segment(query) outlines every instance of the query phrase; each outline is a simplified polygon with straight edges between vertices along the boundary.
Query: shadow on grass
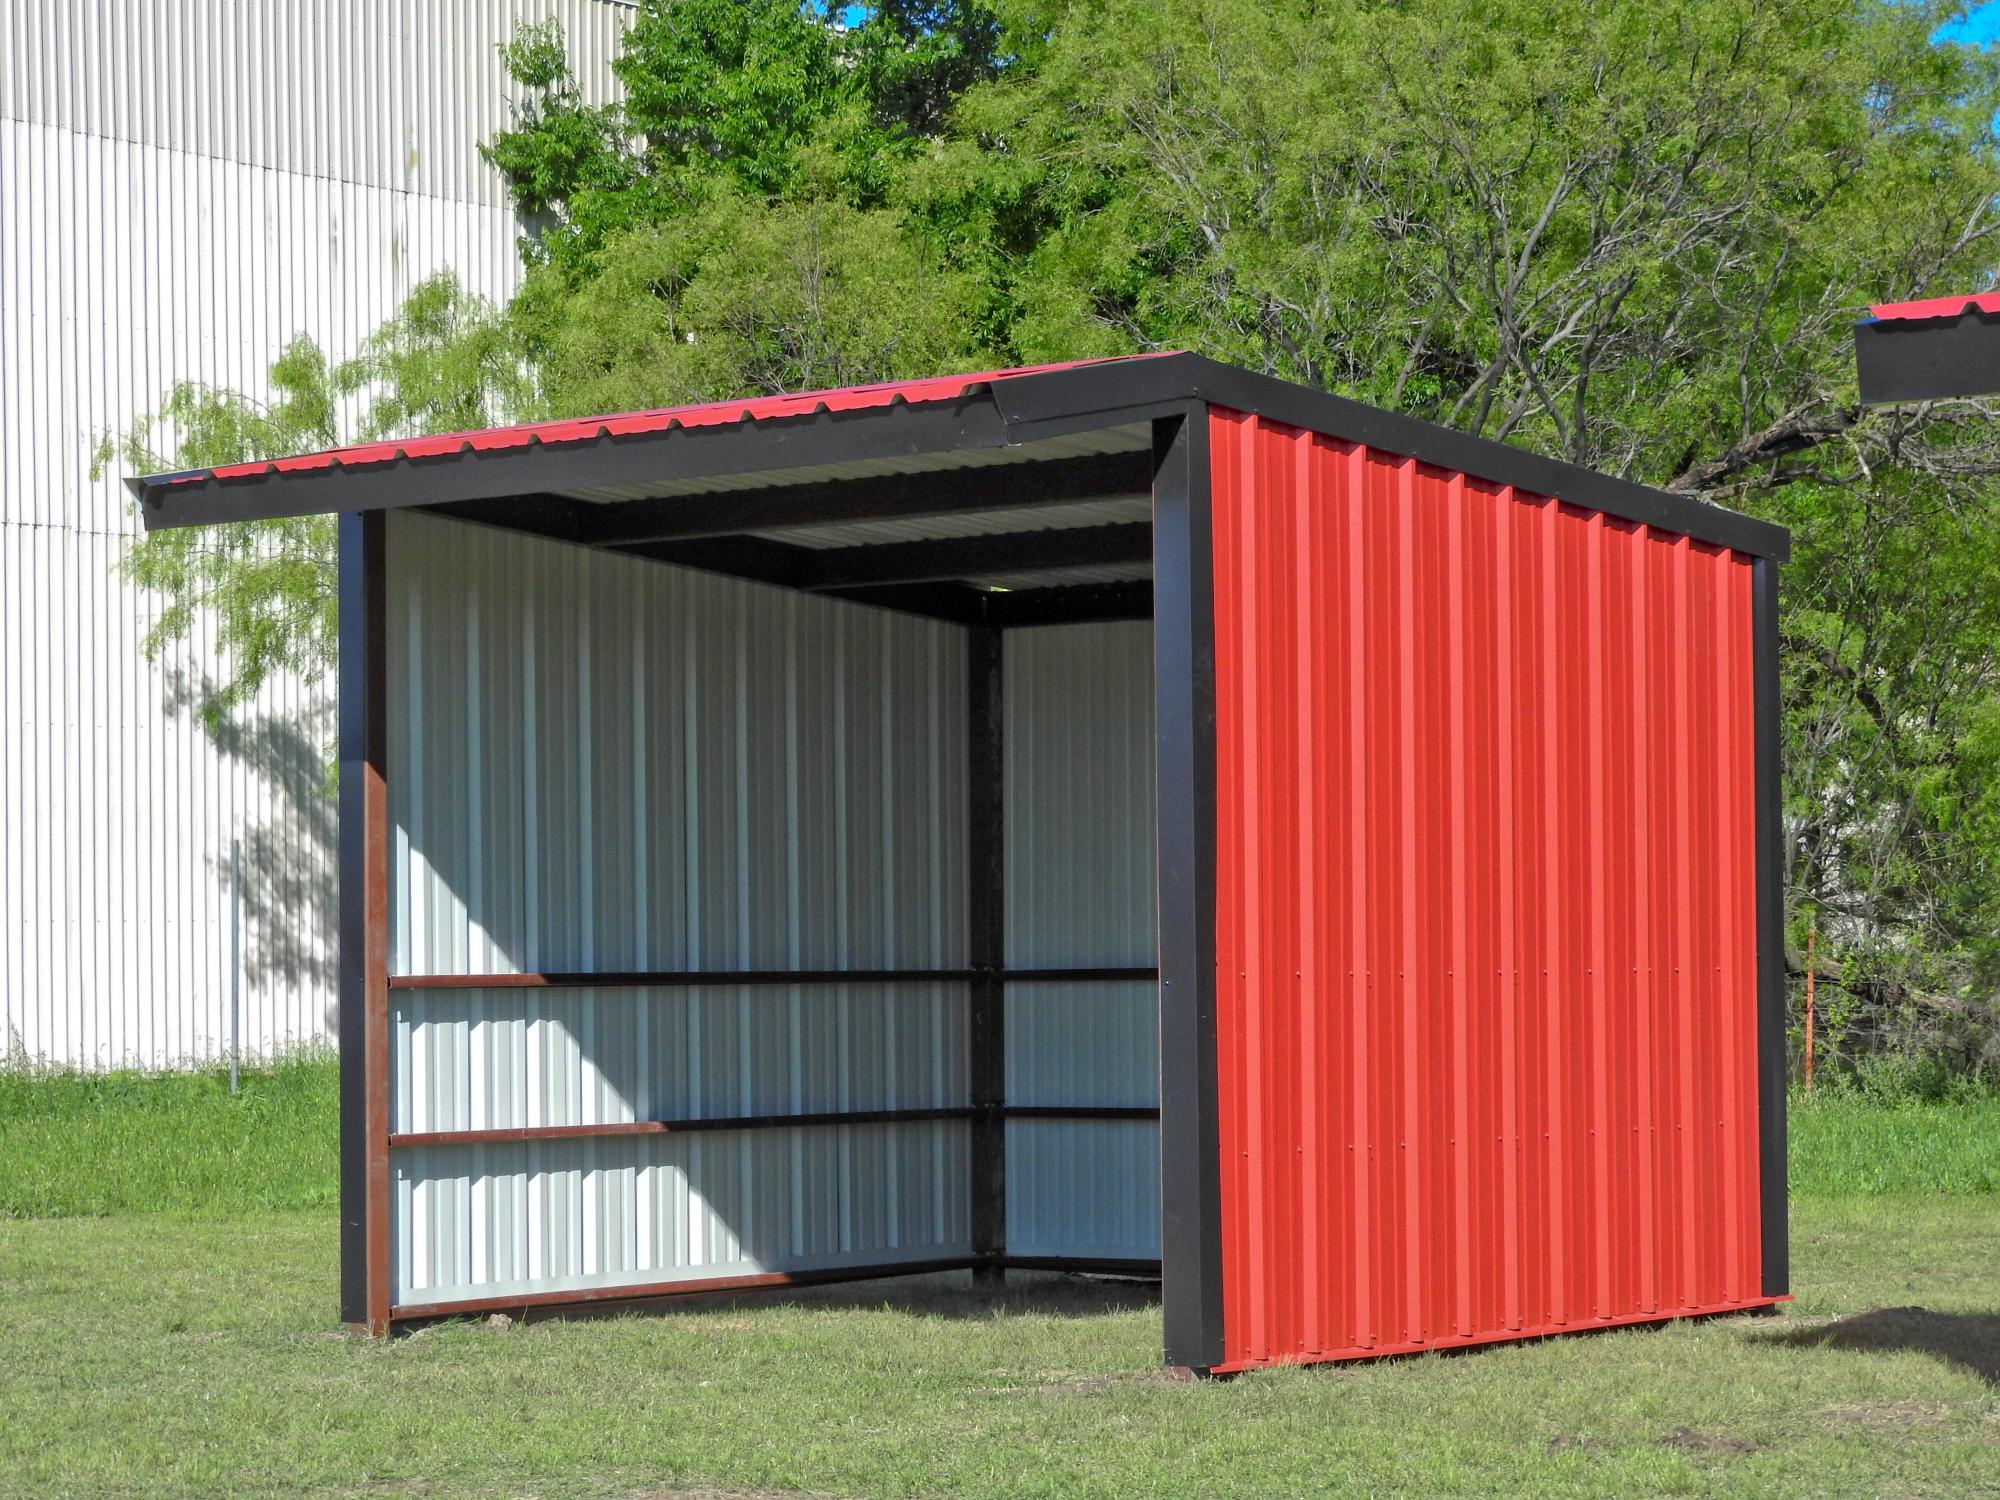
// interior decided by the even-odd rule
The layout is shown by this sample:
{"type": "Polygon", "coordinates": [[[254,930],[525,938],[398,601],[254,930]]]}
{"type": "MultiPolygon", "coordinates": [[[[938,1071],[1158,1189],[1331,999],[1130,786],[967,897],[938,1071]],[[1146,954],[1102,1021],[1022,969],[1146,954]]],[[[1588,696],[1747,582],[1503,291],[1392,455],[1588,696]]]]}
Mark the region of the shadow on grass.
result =
{"type": "Polygon", "coordinates": [[[881,1310],[917,1316],[981,1322],[1003,1314],[1082,1318],[1158,1307],[1160,1283],[1144,1279],[1035,1271],[1010,1273],[1006,1289],[989,1293],[972,1287],[969,1273],[948,1272],[750,1292],[721,1292],[527,1310],[527,1322],[638,1315],[662,1316],[729,1309],[828,1309],[881,1310]]]}
{"type": "Polygon", "coordinates": [[[2000,1314],[1970,1314],[1938,1312],[1920,1307],[1878,1308],[1818,1326],[1755,1335],[1756,1342],[1806,1349],[1829,1349],[1863,1353],[1914,1352],[1928,1354],[1972,1373],[1990,1385],[2000,1385],[2000,1314]]]}

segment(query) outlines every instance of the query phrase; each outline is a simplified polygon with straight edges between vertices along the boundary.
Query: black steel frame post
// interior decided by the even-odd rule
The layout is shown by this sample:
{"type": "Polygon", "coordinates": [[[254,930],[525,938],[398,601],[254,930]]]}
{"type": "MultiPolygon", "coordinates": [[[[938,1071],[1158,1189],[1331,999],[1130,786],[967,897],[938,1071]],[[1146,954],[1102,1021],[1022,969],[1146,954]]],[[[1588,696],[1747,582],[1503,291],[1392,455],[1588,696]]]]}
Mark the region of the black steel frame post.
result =
{"type": "Polygon", "coordinates": [[[970,1099],[974,1112],[970,1128],[970,1210],[974,1285],[994,1291],[1004,1285],[1006,1181],[1004,946],[1004,836],[1003,643],[1000,629],[977,625],[967,630],[969,959],[976,976],[971,980],[968,1037],[970,1099]]]}
{"type": "Polygon", "coordinates": [[[339,661],[338,673],[339,832],[338,837],[338,979],[341,1320],[378,1335],[388,1332],[391,1312],[388,1170],[389,1130],[387,1025],[388,983],[386,639],[386,515],[377,512],[341,515],[338,530],[339,661]]]}
{"type": "Polygon", "coordinates": [[[1781,704],[1778,606],[1779,563],[1761,556],[1752,560],[1753,690],[1755,777],[1758,1093],[1762,1293],[1771,1297],[1789,1293],[1786,1085],[1787,1081],[1786,972],[1784,949],[1784,865],[1781,762],[1781,704]]]}
{"type": "Polygon", "coordinates": [[[1166,1363],[1206,1372],[1224,1359],[1220,1176],[1216,1041],[1215,908],[1216,835],[1214,631],[1210,530],[1210,452],[1206,406],[1195,402],[1182,415],[1154,422],[1156,763],[1161,1145],[1162,1285],[1166,1363]]]}

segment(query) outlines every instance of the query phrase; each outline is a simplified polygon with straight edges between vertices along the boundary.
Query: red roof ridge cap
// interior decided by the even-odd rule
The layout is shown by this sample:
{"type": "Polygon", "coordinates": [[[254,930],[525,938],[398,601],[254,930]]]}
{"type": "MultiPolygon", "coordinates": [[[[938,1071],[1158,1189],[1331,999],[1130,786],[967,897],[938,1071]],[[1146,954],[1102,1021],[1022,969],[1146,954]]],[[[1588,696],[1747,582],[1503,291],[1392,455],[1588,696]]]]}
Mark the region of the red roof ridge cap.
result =
{"type": "Polygon", "coordinates": [[[2000,289],[1981,293],[1958,294],[1899,302],[1872,305],[1869,310],[1870,319],[1877,322],[1919,322],[1960,318],[1969,312],[1984,314],[2000,314],[2000,289]]]}

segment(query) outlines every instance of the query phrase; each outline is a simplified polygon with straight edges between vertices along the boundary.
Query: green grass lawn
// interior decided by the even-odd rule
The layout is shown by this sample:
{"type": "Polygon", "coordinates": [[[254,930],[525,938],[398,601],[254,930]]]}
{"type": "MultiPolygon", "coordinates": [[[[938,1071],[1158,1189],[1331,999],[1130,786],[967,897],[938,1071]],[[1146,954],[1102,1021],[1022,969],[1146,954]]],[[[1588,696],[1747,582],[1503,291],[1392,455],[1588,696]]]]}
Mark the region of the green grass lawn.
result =
{"type": "Polygon", "coordinates": [[[173,1138],[114,1123],[131,1098],[79,1105],[73,1081],[64,1099],[0,1083],[0,1476],[4,1494],[258,1494],[298,1490],[433,1495],[653,1495],[802,1491],[835,1496],[972,1496],[1372,1494],[2000,1494],[2000,1199],[1981,1172],[2000,1158],[2000,1107],[1893,1110],[1818,1102],[1795,1116],[1794,1274],[1800,1298],[1779,1317],[1725,1319],[1361,1366],[1265,1372],[1201,1385],[1169,1382],[1158,1369],[1158,1308],[1145,1291],[1048,1277],[1020,1278],[1004,1304],[976,1300],[959,1277],[883,1284],[588,1321],[446,1326],[384,1344],[350,1337],[333,1327],[336,1234],[312,1152],[240,1128],[257,1109],[198,1092],[185,1099],[207,1169],[166,1175],[128,1157],[174,1158],[173,1138]],[[108,1187],[64,1186],[95,1161],[108,1187]],[[258,1189],[232,1179],[267,1167],[258,1189]]]}

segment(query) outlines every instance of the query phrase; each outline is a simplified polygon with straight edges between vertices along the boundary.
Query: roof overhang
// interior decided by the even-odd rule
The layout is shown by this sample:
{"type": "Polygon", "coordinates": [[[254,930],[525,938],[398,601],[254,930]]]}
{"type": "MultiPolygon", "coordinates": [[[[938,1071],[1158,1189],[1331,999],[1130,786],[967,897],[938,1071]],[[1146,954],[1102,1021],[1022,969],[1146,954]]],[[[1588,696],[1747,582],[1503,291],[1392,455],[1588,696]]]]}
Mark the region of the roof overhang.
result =
{"type": "MultiPolygon", "coordinates": [[[[148,529],[323,513],[410,508],[817,591],[895,602],[886,590],[918,591],[926,611],[953,615],[950,600],[1018,576],[1046,595],[1049,570],[1071,569],[1113,609],[1135,609],[1146,572],[1143,541],[1152,476],[1152,424],[1215,404],[1747,553],[1783,561],[1789,546],[1785,529],[1715,506],[1181,352],[454,435],[129,481],[148,529]],[[975,532],[963,523],[992,512],[975,532]]],[[[1036,607],[1022,596],[1010,605],[1031,615],[1036,607]]]]}

